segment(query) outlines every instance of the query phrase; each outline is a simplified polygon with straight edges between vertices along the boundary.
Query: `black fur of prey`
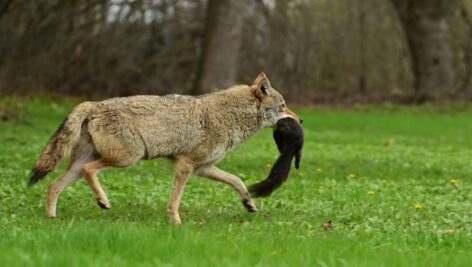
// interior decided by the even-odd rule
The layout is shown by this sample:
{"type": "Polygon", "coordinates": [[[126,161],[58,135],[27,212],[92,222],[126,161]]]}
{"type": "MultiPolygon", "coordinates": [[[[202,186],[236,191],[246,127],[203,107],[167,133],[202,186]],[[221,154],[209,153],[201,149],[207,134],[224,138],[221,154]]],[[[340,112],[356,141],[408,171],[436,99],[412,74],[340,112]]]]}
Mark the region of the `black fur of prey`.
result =
{"type": "Polygon", "coordinates": [[[298,170],[301,158],[301,153],[304,141],[304,137],[303,130],[299,122],[291,118],[288,117],[278,120],[275,129],[273,133],[273,137],[281,154],[280,155],[274,164],[270,172],[268,177],[264,180],[250,186],[249,191],[253,197],[265,197],[270,196],[272,192],[283,184],[287,180],[290,170],[293,158],[295,158],[295,166],[298,170]]]}

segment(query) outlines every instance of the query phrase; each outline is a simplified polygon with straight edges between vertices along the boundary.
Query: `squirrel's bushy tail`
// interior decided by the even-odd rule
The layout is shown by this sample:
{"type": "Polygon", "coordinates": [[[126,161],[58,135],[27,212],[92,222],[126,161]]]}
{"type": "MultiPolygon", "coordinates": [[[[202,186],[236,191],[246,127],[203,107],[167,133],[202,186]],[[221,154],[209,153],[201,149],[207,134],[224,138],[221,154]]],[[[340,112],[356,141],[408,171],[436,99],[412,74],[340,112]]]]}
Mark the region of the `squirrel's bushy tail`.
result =
{"type": "Polygon", "coordinates": [[[292,160],[295,155],[295,147],[289,151],[284,151],[279,157],[274,164],[267,178],[260,182],[253,184],[248,189],[252,197],[265,197],[270,196],[272,192],[282,185],[287,179],[290,171],[291,165],[292,160]]]}
{"type": "Polygon", "coordinates": [[[267,197],[276,189],[282,185],[287,179],[290,171],[292,160],[295,156],[295,166],[298,170],[301,157],[301,151],[303,146],[304,138],[303,130],[300,125],[299,122],[291,118],[288,117],[278,120],[273,134],[274,139],[281,154],[276,161],[267,178],[259,183],[254,184],[249,187],[249,191],[253,197],[267,197]]]}

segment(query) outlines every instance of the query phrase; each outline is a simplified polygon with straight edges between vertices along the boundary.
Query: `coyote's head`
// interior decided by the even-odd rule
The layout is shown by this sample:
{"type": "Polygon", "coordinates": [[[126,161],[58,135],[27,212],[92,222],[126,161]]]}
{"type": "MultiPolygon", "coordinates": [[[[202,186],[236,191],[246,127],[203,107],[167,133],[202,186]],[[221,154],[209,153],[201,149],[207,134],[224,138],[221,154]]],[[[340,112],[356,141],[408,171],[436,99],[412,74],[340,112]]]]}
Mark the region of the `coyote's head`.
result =
{"type": "Polygon", "coordinates": [[[272,87],[267,77],[264,73],[260,73],[251,86],[255,96],[259,102],[259,116],[262,121],[262,127],[274,127],[279,119],[287,117],[291,117],[298,121],[301,123],[304,121],[301,118],[288,108],[282,95],[273,88],[272,87]]]}

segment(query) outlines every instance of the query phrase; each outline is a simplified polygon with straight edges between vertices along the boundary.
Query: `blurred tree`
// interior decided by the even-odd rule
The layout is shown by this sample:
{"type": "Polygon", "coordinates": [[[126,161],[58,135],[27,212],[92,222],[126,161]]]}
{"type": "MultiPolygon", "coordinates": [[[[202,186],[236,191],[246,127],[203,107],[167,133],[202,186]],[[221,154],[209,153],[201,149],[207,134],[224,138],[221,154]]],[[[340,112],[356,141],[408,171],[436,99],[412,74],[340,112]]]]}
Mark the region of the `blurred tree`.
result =
{"type": "Polygon", "coordinates": [[[358,78],[358,89],[361,94],[366,94],[366,70],[365,39],[366,39],[365,32],[365,23],[366,17],[365,4],[365,0],[359,0],[358,5],[358,11],[359,39],[359,52],[360,64],[358,78]]]}
{"type": "Polygon", "coordinates": [[[464,38],[462,45],[463,51],[463,56],[464,70],[462,76],[461,82],[458,87],[458,95],[462,98],[472,99],[472,38],[472,17],[465,3],[463,3],[460,8],[460,17],[465,25],[466,30],[464,30],[466,38],[464,38]]]}
{"type": "Polygon", "coordinates": [[[203,48],[201,58],[198,67],[196,81],[192,91],[193,94],[198,94],[218,88],[224,88],[232,85],[236,82],[240,46],[243,22],[243,15],[246,2],[242,0],[208,0],[205,26],[205,32],[203,42],[203,48]]]}
{"type": "Polygon", "coordinates": [[[458,7],[461,0],[392,0],[403,26],[411,56],[414,78],[415,100],[420,102],[432,99],[438,99],[442,97],[452,95],[455,76],[453,64],[453,53],[451,47],[450,33],[451,31],[450,18],[458,7]]]}
{"type": "Polygon", "coordinates": [[[8,10],[8,9],[11,4],[14,1],[12,0],[5,0],[1,3],[0,4],[0,18],[9,11],[8,10]]]}
{"type": "Polygon", "coordinates": [[[250,82],[261,70],[268,74],[275,88],[282,92],[288,101],[311,102],[349,102],[415,99],[420,101],[451,96],[457,99],[472,98],[472,0],[257,0],[253,1],[241,0],[40,0],[30,1],[0,0],[0,94],[48,94],[53,93],[99,97],[142,94],[191,93],[197,94],[241,82],[250,82]]]}

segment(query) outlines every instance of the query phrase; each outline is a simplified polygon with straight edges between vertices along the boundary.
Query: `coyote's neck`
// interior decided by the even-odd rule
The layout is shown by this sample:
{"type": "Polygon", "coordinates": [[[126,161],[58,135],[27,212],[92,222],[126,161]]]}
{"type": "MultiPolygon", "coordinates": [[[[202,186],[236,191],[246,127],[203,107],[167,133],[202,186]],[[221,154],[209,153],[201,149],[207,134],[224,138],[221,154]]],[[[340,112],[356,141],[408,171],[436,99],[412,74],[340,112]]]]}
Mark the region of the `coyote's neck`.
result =
{"type": "Polygon", "coordinates": [[[208,95],[202,98],[204,106],[206,107],[208,118],[211,121],[212,127],[216,131],[229,147],[233,147],[237,145],[254,134],[262,128],[260,121],[258,109],[257,105],[258,103],[248,86],[236,86],[231,88],[208,95]]]}

